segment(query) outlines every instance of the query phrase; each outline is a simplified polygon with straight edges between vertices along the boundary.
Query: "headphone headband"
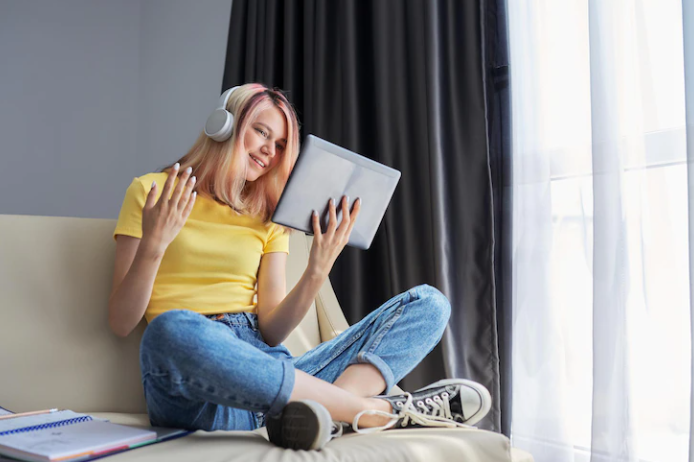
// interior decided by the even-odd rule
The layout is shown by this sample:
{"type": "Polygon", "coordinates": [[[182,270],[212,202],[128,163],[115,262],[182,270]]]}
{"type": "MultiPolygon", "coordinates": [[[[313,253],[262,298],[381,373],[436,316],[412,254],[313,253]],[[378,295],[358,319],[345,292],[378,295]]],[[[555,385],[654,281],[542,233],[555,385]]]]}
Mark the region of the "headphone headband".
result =
{"type": "Polygon", "coordinates": [[[225,91],[220,97],[219,104],[217,108],[220,109],[226,109],[227,104],[229,99],[231,95],[235,90],[239,88],[239,86],[235,86],[225,91]]]}

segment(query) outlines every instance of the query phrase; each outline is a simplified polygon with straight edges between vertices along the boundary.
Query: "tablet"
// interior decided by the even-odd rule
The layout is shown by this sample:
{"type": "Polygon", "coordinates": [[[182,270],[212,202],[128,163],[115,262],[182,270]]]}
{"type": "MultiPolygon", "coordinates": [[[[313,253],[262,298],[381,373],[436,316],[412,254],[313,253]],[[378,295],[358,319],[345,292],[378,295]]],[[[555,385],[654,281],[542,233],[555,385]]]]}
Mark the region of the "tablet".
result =
{"type": "Polygon", "coordinates": [[[362,200],[361,210],[350,235],[348,245],[365,250],[369,248],[387,209],[401,175],[400,171],[394,169],[312,135],[308,135],[302,147],[301,152],[281,196],[277,207],[271,219],[274,223],[293,228],[313,236],[313,228],[311,214],[314,209],[320,214],[321,232],[325,232],[329,222],[328,200],[334,197],[336,204],[336,214],[338,227],[342,221],[342,196],[346,195],[350,197],[349,211],[358,197],[362,200]]]}

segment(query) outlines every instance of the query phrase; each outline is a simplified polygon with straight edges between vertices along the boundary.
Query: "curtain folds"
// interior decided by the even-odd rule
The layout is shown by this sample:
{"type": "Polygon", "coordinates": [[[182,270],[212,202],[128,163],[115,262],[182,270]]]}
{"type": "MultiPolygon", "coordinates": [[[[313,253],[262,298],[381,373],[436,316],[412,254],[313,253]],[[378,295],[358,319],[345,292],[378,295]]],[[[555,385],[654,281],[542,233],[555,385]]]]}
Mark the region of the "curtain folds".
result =
{"type": "Polygon", "coordinates": [[[501,177],[500,165],[490,159],[490,148],[498,158],[503,157],[502,141],[490,143],[490,132],[502,137],[502,128],[489,128],[490,105],[499,125],[508,114],[489,92],[503,86],[505,63],[496,60],[497,47],[485,48],[485,37],[506,38],[493,30],[500,24],[497,8],[505,8],[503,1],[387,0],[374,2],[309,0],[291,2],[234,0],[233,4],[223,88],[255,80],[285,90],[300,115],[303,136],[311,133],[402,171],[402,178],[369,252],[346,248],[332,270],[331,281],[349,322],[355,322],[394,295],[422,282],[436,287],[449,297],[453,308],[452,319],[441,343],[400,385],[411,390],[448,376],[469,378],[486,385],[495,400],[490,414],[479,426],[501,431],[501,392],[497,314],[494,256],[495,230],[493,183],[501,177]]]}
{"type": "Polygon", "coordinates": [[[512,309],[512,272],[511,255],[513,230],[512,225],[512,195],[509,186],[512,178],[511,161],[511,138],[512,126],[510,100],[507,16],[505,0],[485,1],[482,22],[484,29],[483,43],[486,66],[486,75],[485,79],[488,129],[490,174],[492,186],[494,230],[494,274],[498,329],[500,370],[501,432],[510,437],[512,415],[512,309]]]}
{"type": "Polygon", "coordinates": [[[690,246],[687,145],[685,107],[685,68],[693,51],[683,54],[683,4],[680,0],[544,1],[508,3],[513,122],[512,194],[513,198],[513,421],[511,433],[514,445],[532,452],[537,462],[684,461],[689,458],[691,371],[690,246]]]}
{"type": "Polygon", "coordinates": [[[684,71],[686,134],[687,143],[686,150],[687,167],[688,229],[689,308],[690,312],[690,379],[689,396],[690,400],[689,421],[689,437],[688,458],[689,462],[694,462],[694,385],[694,341],[694,296],[692,292],[694,285],[694,237],[694,4],[687,0],[682,0],[682,16],[684,71]]]}

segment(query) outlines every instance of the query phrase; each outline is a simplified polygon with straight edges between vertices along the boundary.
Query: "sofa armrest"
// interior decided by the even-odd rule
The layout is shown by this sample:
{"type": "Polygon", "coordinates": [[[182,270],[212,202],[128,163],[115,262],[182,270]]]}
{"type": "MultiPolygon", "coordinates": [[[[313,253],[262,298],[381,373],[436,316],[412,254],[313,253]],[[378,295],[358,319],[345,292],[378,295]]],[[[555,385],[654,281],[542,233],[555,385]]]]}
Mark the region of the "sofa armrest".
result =
{"type": "MultiPolygon", "coordinates": [[[[317,295],[315,301],[320,333],[322,343],[335,337],[340,333],[347,329],[349,325],[345,318],[331,284],[329,278],[326,278],[317,295]]],[[[309,255],[313,240],[313,236],[305,235],[306,254],[309,255]]]]}
{"type": "Polygon", "coordinates": [[[335,337],[347,329],[349,325],[342,311],[329,279],[326,279],[318,293],[316,299],[316,305],[321,337],[321,341],[327,341],[335,337]]]}

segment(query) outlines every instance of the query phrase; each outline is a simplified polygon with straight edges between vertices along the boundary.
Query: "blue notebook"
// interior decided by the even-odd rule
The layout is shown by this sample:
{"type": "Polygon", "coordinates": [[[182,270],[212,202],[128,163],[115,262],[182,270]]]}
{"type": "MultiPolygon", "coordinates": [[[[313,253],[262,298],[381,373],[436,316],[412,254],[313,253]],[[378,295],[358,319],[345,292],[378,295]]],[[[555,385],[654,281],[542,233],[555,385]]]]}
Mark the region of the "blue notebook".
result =
{"type": "Polygon", "coordinates": [[[0,420],[0,455],[32,462],[72,461],[88,461],[134,448],[185,435],[191,432],[175,429],[145,429],[116,424],[85,414],[81,414],[68,410],[62,410],[55,412],[4,419],[0,420]]]}

